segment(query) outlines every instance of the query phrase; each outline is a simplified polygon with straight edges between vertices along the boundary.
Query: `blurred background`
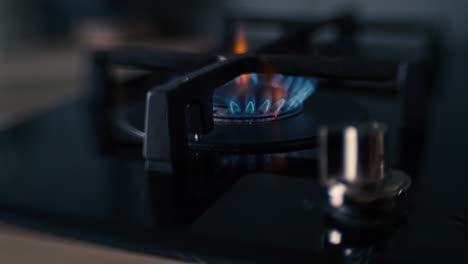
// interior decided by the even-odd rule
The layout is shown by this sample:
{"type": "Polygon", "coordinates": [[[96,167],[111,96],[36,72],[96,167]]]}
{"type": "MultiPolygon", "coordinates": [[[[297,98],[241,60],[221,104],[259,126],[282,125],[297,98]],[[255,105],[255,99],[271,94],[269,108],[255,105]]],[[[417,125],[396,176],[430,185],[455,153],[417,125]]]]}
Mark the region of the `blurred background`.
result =
{"type": "MultiPolygon", "coordinates": [[[[310,19],[326,17],[344,10],[353,10],[359,18],[381,18],[423,20],[437,25],[441,32],[443,61],[441,69],[441,84],[432,106],[433,115],[430,130],[431,154],[427,157],[429,166],[424,169],[440,174],[442,179],[451,175],[459,175],[446,179],[461,183],[456,186],[462,190],[467,187],[464,174],[468,145],[465,135],[468,131],[466,102],[468,98],[468,29],[467,2],[463,0],[353,0],[224,0],[172,0],[168,1],[154,0],[34,0],[0,0],[0,129],[7,128],[52,109],[56,106],[73,100],[85,94],[90,51],[120,47],[141,47],[196,52],[207,52],[218,47],[222,35],[224,14],[282,17],[293,19],[310,19]]],[[[451,195],[448,190],[437,189],[437,180],[427,182],[434,194],[451,195]]],[[[457,205],[451,205],[458,210],[457,205]]]]}
{"type": "MultiPolygon", "coordinates": [[[[466,2],[461,0],[417,0],[411,1],[357,0],[353,1],[335,0],[292,0],[288,1],[268,0],[228,0],[224,1],[206,0],[193,1],[185,0],[160,1],[140,0],[135,1],[115,0],[39,0],[34,2],[23,0],[0,0],[0,126],[6,126],[36,112],[46,106],[79,93],[84,87],[82,83],[83,71],[87,69],[82,65],[84,52],[91,49],[99,49],[122,46],[163,48],[190,51],[206,51],[214,47],[219,39],[222,26],[222,17],[226,13],[308,19],[335,14],[341,10],[352,9],[362,18],[370,17],[422,19],[441,25],[447,58],[453,58],[462,62],[466,61],[468,36],[466,32],[466,2]]],[[[447,86],[443,94],[450,94],[454,100],[461,100],[465,81],[458,80],[460,85],[452,86],[453,92],[447,86]]],[[[454,111],[462,101],[441,102],[444,109],[454,111]]]]}
{"type": "Polygon", "coordinates": [[[39,0],[34,2],[23,0],[0,0],[0,128],[5,128],[81,94],[85,91],[86,74],[89,66],[87,53],[91,50],[119,47],[142,47],[197,52],[210,51],[219,46],[222,35],[224,14],[280,17],[292,19],[313,19],[326,17],[344,10],[352,10],[359,19],[369,18],[422,20],[436,25],[441,32],[443,61],[441,74],[442,84],[433,106],[432,136],[440,140],[431,140],[448,151],[455,152],[452,156],[446,155],[440,158],[452,157],[445,162],[453,162],[454,157],[462,156],[459,143],[464,137],[466,125],[460,118],[466,111],[464,107],[468,92],[465,88],[468,81],[466,72],[468,55],[468,42],[466,4],[464,0],[414,0],[409,2],[402,0],[387,1],[381,0],[292,0],[287,1],[271,0],[200,0],[195,2],[188,0],[154,1],[146,0],[127,1],[123,0],[39,0]]]}

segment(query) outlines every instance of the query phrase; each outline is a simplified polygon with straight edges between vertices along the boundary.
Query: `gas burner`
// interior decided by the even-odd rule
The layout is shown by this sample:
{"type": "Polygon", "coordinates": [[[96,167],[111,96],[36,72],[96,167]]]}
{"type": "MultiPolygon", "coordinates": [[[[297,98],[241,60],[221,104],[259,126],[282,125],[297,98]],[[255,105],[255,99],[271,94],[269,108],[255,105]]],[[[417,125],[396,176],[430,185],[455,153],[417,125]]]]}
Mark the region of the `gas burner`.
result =
{"type": "Polygon", "coordinates": [[[262,74],[252,73],[241,75],[219,88],[215,90],[213,98],[213,116],[215,122],[236,122],[243,123],[264,122],[278,120],[294,116],[300,112],[304,101],[312,95],[316,89],[315,79],[308,77],[299,77],[287,76],[280,74],[262,74]]]}
{"type": "MultiPolygon", "coordinates": [[[[338,123],[347,120],[365,120],[368,114],[358,106],[350,105],[350,100],[341,101],[335,96],[317,88],[317,93],[305,103],[303,112],[290,118],[284,118],[277,122],[262,122],[248,123],[230,122],[226,124],[214,121],[220,117],[220,112],[213,113],[213,105],[222,106],[230,111],[229,105],[234,98],[239,100],[234,117],[243,117],[251,121],[251,116],[257,116],[262,104],[269,94],[264,91],[274,89],[280,95],[273,93],[270,108],[280,100],[285,99],[279,113],[290,106],[290,111],[284,110],[285,115],[300,110],[305,99],[315,91],[314,78],[327,79],[346,79],[390,83],[402,83],[405,79],[401,77],[401,63],[364,60],[353,58],[332,58],[297,56],[284,56],[245,54],[209,65],[191,73],[184,78],[151,89],[147,95],[144,146],[144,157],[151,162],[163,162],[169,164],[174,157],[184,157],[176,153],[185,153],[190,150],[242,153],[273,153],[295,151],[316,147],[317,124],[338,123]],[[258,84],[243,86],[245,90],[233,90],[241,80],[252,73],[263,74],[273,78],[266,78],[262,75],[257,75],[258,84]],[[283,90],[271,87],[280,87],[276,82],[284,83],[283,90]],[[272,71],[264,65],[274,65],[276,71],[272,71]],[[249,95],[258,95],[256,100],[250,100],[249,95]],[[250,86],[259,91],[250,93],[250,86]],[[326,101],[323,97],[332,97],[326,101]],[[255,108],[254,103],[260,106],[255,108]]],[[[246,84],[256,82],[249,80],[246,84]]]]}

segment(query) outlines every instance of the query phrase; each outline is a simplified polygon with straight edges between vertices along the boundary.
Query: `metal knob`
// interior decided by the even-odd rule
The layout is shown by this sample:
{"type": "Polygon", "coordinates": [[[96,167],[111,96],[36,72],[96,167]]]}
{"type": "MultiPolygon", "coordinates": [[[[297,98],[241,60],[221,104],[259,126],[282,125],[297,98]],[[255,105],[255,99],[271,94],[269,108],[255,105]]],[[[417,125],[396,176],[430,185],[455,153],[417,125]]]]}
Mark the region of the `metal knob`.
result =
{"type": "Polygon", "coordinates": [[[362,186],[372,184],[377,184],[383,180],[385,176],[385,137],[387,129],[383,124],[375,122],[362,124],[325,127],[320,128],[320,149],[321,171],[321,178],[323,183],[327,184],[331,182],[342,182],[348,185],[362,186]]]}
{"type": "Polygon", "coordinates": [[[387,128],[384,124],[376,122],[370,122],[361,124],[345,125],[341,125],[321,127],[319,132],[320,156],[320,175],[322,183],[329,189],[330,197],[343,195],[349,196],[357,200],[368,201],[384,197],[388,197],[399,193],[400,189],[405,189],[409,186],[410,180],[408,176],[402,172],[392,171],[387,167],[387,162],[385,153],[387,128]]]}

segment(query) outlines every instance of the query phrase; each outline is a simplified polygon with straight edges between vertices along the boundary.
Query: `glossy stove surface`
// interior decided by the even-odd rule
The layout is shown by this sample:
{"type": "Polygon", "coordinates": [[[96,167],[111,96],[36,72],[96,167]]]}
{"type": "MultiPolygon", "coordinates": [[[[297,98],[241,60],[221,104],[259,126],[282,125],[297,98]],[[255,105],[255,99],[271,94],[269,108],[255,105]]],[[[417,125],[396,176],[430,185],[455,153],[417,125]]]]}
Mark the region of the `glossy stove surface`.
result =
{"type": "MultiPolygon", "coordinates": [[[[341,231],[326,220],[321,209],[322,192],[314,175],[310,177],[293,177],[298,168],[283,169],[294,175],[282,175],[269,173],[250,173],[237,179],[231,179],[232,183],[214,201],[209,199],[204,203],[209,204],[210,210],[196,209],[204,201],[202,193],[199,200],[193,199],[185,204],[171,201],[166,195],[172,183],[169,178],[145,173],[143,161],[100,155],[89,110],[85,101],[78,101],[54,110],[42,116],[0,133],[0,220],[31,228],[137,251],[192,261],[200,259],[216,263],[229,259],[255,262],[296,263],[320,263],[328,260],[345,263],[406,263],[417,261],[424,263],[437,263],[448,259],[467,260],[466,240],[463,230],[451,216],[450,205],[458,203],[443,195],[435,195],[427,186],[439,175],[428,173],[419,178],[410,195],[410,207],[407,223],[391,232],[368,238],[365,232],[341,231]],[[176,221],[170,215],[177,215],[180,219],[176,221]]],[[[457,189],[448,182],[440,182],[440,188],[448,191],[457,189]]],[[[303,157],[306,163],[316,163],[312,158],[303,157]]],[[[204,179],[211,182],[217,179],[204,179]]]]}

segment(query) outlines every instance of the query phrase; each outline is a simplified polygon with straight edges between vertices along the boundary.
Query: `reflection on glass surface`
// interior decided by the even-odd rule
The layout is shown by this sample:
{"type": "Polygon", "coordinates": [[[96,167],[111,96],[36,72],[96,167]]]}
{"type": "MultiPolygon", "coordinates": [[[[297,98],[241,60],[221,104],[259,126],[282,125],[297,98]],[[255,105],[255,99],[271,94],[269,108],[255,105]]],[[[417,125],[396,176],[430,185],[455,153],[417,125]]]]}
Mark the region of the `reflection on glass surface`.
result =
{"type": "Polygon", "coordinates": [[[328,234],[328,239],[331,244],[337,245],[341,243],[342,239],[342,235],[340,231],[336,230],[330,230],[328,234]]]}

